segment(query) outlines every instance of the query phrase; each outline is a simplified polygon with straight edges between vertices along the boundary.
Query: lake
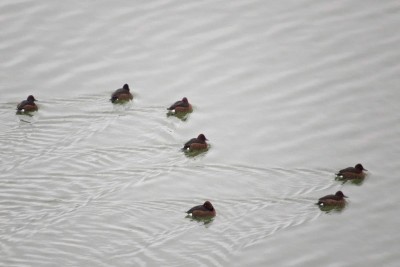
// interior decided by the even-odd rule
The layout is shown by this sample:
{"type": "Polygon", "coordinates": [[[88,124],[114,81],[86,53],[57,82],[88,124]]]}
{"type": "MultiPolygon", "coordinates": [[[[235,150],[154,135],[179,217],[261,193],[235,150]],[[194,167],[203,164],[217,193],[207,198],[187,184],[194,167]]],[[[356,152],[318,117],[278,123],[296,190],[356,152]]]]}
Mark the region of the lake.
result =
{"type": "Polygon", "coordinates": [[[14,1],[6,0],[0,3],[0,94],[0,266],[360,266],[398,266],[400,259],[399,207],[400,104],[400,1],[258,1],[177,1],[14,1]],[[319,197],[342,190],[349,197],[345,209],[325,211],[315,205],[319,197]],[[360,163],[369,171],[365,179],[358,183],[335,180],[337,170],[360,163]],[[207,221],[187,219],[185,211],[210,200],[217,211],[217,217],[207,221]],[[202,132],[209,140],[209,149],[197,155],[188,155],[181,150],[184,143],[202,132]],[[183,118],[168,116],[166,108],[184,96],[192,103],[194,111],[183,118]],[[123,104],[112,104],[109,100],[112,92],[128,83],[134,96],[133,101],[123,104]],[[30,94],[35,96],[39,110],[30,114],[16,114],[16,105],[30,94]]]}

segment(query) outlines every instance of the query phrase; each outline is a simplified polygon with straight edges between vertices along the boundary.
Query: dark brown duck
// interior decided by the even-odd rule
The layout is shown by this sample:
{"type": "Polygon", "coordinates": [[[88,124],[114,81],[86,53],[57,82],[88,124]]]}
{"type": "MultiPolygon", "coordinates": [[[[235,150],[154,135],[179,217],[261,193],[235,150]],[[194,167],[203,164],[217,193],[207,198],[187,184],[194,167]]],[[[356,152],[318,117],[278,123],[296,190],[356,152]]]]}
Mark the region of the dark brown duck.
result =
{"type": "Polygon", "coordinates": [[[167,109],[167,110],[184,113],[187,112],[191,112],[192,110],[192,105],[189,103],[187,98],[185,97],[183,97],[182,100],[177,101],[168,108],[167,109]]]}
{"type": "Polygon", "coordinates": [[[118,101],[128,101],[133,99],[133,95],[131,94],[130,89],[128,85],[129,84],[124,84],[122,88],[118,89],[111,95],[111,99],[110,99],[112,103],[114,103],[118,101]]]}
{"type": "Polygon", "coordinates": [[[366,177],[365,176],[365,172],[363,171],[368,171],[361,165],[363,164],[358,164],[354,166],[356,167],[350,167],[340,170],[336,175],[342,178],[347,179],[358,179],[366,177]]]}
{"type": "Polygon", "coordinates": [[[210,201],[205,201],[203,205],[201,205],[193,207],[185,213],[191,214],[194,217],[202,218],[207,217],[212,217],[216,216],[216,212],[213,206],[210,201]]]}
{"type": "Polygon", "coordinates": [[[327,195],[319,199],[317,204],[323,206],[336,206],[343,207],[346,203],[345,199],[343,199],[348,197],[344,195],[342,191],[338,191],[333,195],[327,195]]]}
{"type": "Polygon", "coordinates": [[[29,112],[38,110],[38,108],[34,101],[37,101],[34,97],[33,95],[29,95],[26,100],[24,100],[17,105],[17,109],[18,111],[22,111],[29,112]]]}
{"type": "Polygon", "coordinates": [[[206,138],[204,134],[200,134],[197,138],[193,138],[189,140],[189,141],[185,143],[183,149],[185,150],[189,149],[190,150],[197,150],[206,149],[207,147],[206,138]]]}

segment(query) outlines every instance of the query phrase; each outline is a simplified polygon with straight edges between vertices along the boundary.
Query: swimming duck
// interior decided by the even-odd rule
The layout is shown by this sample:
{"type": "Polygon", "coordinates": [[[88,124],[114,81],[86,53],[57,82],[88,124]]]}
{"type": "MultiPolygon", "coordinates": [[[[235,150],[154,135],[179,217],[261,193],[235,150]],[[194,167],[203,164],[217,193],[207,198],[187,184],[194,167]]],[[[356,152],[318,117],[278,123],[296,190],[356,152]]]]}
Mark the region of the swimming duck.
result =
{"type": "Polygon", "coordinates": [[[167,109],[167,110],[184,113],[191,112],[192,110],[192,105],[189,103],[187,98],[185,97],[183,97],[182,100],[177,101],[168,108],[167,109]]]}
{"type": "Polygon", "coordinates": [[[29,112],[38,110],[38,108],[34,101],[37,101],[34,97],[33,95],[29,95],[26,100],[24,100],[17,105],[17,109],[18,111],[22,111],[29,112]]]}
{"type": "Polygon", "coordinates": [[[208,217],[212,217],[216,216],[216,212],[213,206],[210,201],[205,201],[203,205],[201,205],[193,207],[185,213],[191,214],[194,217],[203,217],[201,218],[208,217]]]}
{"type": "Polygon", "coordinates": [[[128,101],[133,99],[133,95],[130,93],[130,89],[128,85],[129,84],[124,84],[122,88],[118,89],[112,94],[111,99],[110,99],[112,103],[114,103],[118,101],[128,101]]]}
{"type": "Polygon", "coordinates": [[[368,171],[360,164],[358,164],[354,166],[356,167],[350,167],[340,170],[336,175],[344,179],[358,179],[363,178],[365,177],[365,173],[362,171],[368,171]]]}
{"type": "Polygon", "coordinates": [[[338,191],[334,194],[336,195],[327,195],[319,199],[317,204],[321,206],[337,206],[342,207],[344,206],[346,202],[344,198],[346,198],[348,197],[344,195],[342,191],[338,191]]]}
{"type": "Polygon", "coordinates": [[[204,134],[200,134],[197,138],[193,138],[189,140],[189,141],[185,143],[183,149],[185,150],[189,149],[190,150],[197,150],[206,149],[207,147],[206,138],[204,134]]]}

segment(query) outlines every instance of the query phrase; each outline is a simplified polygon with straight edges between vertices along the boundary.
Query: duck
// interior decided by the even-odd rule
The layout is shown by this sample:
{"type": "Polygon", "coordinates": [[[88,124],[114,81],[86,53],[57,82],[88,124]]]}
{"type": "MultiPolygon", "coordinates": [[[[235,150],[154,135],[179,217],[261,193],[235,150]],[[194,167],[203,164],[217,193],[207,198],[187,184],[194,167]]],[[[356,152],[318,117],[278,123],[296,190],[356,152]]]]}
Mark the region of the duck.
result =
{"type": "Polygon", "coordinates": [[[193,138],[188,141],[184,144],[183,150],[188,150],[186,149],[193,150],[198,150],[207,149],[208,146],[206,142],[208,140],[205,136],[204,134],[199,134],[197,138],[193,138]]]}
{"type": "Polygon", "coordinates": [[[189,103],[187,98],[185,97],[183,97],[182,100],[179,100],[177,101],[168,108],[166,110],[173,111],[181,113],[185,113],[192,112],[192,105],[189,103]]]}
{"type": "Polygon", "coordinates": [[[29,95],[26,100],[21,101],[17,106],[17,110],[19,111],[23,111],[27,112],[36,111],[38,110],[38,106],[33,102],[36,101],[37,101],[34,97],[33,95],[29,95]]]}
{"type": "Polygon", "coordinates": [[[204,204],[193,207],[186,212],[187,214],[192,215],[192,217],[202,218],[209,217],[215,217],[216,215],[216,211],[210,201],[205,201],[204,204]]]}
{"type": "Polygon", "coordinates": [[[354,166],[356,167],[350,167],[340,170],[336,175],[344,179],[357,179],[364,178],[365,176],[365,172],[362,171],[368,171],[362,166],[363,165],[359,163],[354,166]]]}
{"type": "Polygon", "coordinates": [[[317,205],[324,206],[334,206],[343,207],[346,203],[345,199],[343,199],[348,197],[344,195],[342,191],[338,191],[333,195],[327,195],[323,197],[322,197],[318,200],[317,205]]]}
{"type": "Polygon", "coordinates": [[[122,88],[116,90],[111,96],[110,102],[114,103],[118,101],[128,101],[133,99],[133,95],[131,94],[130,89],[128,84],[124,84],[122,88]]]}

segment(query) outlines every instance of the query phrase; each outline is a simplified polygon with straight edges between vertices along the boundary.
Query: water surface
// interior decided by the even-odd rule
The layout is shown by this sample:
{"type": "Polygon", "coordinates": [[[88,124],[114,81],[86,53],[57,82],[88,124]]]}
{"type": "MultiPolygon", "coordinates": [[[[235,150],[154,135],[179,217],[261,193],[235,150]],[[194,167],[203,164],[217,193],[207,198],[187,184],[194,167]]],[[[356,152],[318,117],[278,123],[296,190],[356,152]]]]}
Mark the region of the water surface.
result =
{"type": "Polygon", "coordinates": [[[63,2],[3,1],[0,5],[0,52],[1,56],[0,71],[0,266],[249,266],[398,266],[399,259],[398,211],[400,111],[399,75],[400,5],[398,1],[339,1],[328,3],[313,0],[303,1],[132,1],[63,2]],[[314,205],[318,197],[341,190],[350,198],[347,207],[341,211],[326,213],[314,205]],[[370,172],[361,184],[342,183],[334,179],[336,170],[361,162],[370,172]],[[217,211],[217,215],[209,224],[185,218],[185,211],[210,199],[217,211]],[[195,157],[188,157],[180,149],[185,142],[203,132],[210,141],[210,150],[195,157]],[[194,111],[184,120],[168,116],[166,107],[184,96],[194,105],[194,111]],[[134,94],[134,100],[124,105],[112,105],[109,101],[110,93],[128,82],[134,94]],[[32,93],[38,100],[39,110],[31,115],[15,115],[16,104],[32,93]]]}

